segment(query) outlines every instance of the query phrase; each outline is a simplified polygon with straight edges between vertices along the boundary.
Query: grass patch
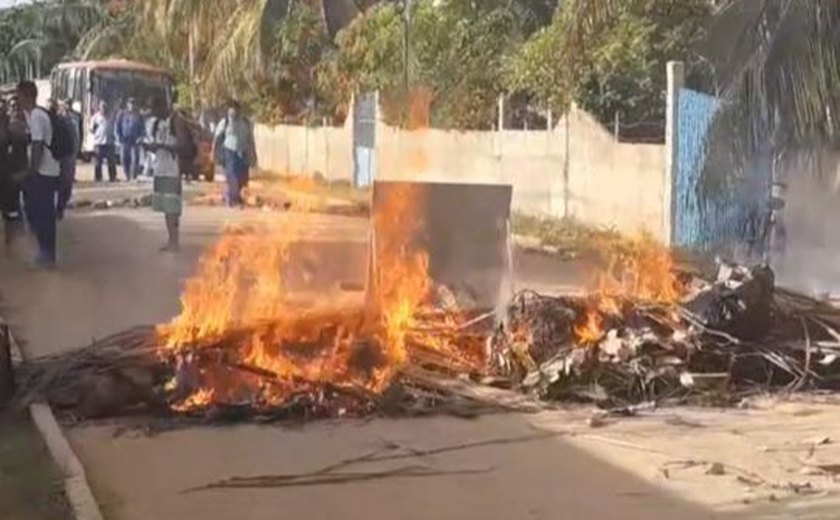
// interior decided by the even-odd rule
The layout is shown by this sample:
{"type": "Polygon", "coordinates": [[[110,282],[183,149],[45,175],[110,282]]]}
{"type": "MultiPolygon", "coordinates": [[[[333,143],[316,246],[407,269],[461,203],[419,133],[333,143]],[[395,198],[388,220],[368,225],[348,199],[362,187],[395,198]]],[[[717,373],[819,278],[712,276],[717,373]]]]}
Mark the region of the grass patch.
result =
{"type": "Polygon", "coordinates": [[[0,518],[7,520],[68,520],[72,518],[72,514],[64,494],[63,479],[59,471],[53,464],[40,436],[27,416],[4,414],[0,416],[0,518]]]}
{"type": "MultiPolygon", "coordinates": [[[[513,233],[520,235],[536,238],[541,245],[552,249],[553,253],[568,259],[584,257],[588,260],[604,264],[615,258],[639,257],[639,248],[645,244],[657,243],[650,234],[635,238],[623,235],[612,229],[599,228],[584,224],[574,219],[558,219],[514,214],[512,221],[513,233]]],[[[711,276],[716,272],[714,257],[710,252],[694,250],[672,248],[669,251],[677,268],[684,271],[711,276]]]]}
{"type": "Polygon", "coordinates": [[[313,176],[282,175],[264,171],[260,171],[252,174],[251,179],[268,183],[277,183],[283,187],[297,192],[323,196],[358,203],[369,203],[370,195],[370,189],[357,188],[348,180],[329,180],[317,173],[313,176]]]}
{"type": "Polygon", "coordinates": [[[542,246],[552,248],[557,254],[571,259],[583,256],[601,258],[608,255],[627,244],[628,240],[615,230],[599,228],[586,225],[572,218],[561,219],[531,216],[515,213],[512,219],[512,227],[515,234],[536,238],[542,246]]]}

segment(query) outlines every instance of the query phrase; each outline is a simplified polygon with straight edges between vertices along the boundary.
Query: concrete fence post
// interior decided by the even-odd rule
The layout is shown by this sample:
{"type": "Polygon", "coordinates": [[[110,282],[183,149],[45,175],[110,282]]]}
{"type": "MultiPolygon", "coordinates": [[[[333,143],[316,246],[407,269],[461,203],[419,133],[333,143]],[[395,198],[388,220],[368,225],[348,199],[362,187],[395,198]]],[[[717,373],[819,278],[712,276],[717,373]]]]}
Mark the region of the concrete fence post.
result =
{"type": "Polygon", "coordinates": [[[312,168],[310,162],[310,135],[311,129],[309,119],[307,118],[304,123],[304,158],[303,175],[309,177],[312,175],[312,168]]]}
{"type": "Polygon", "coordinates": [[[291,159],[290,134],[290,127],[286,125],[281,126],[283,133],[283,137],[285,152],[285,175],[291,175],[295,173],[292,170],[291,159]]]}
{"type": "Polygon", "coordinates": [[[673,61],[667,63],[666,124],[665,147],[665,170],[663,174],[663,207],[662,238],[664,243],[669,246],[674,244],[674,230],[676,215],[676,204],[675,183],[677,179],[679,164],[679,99],[680,91],[684,85],[684,66],[682,62],[673,61]]]}
{"type": "Polygon", "coordinates": [[[330,128],[327,117],[322,117],[322,132],[324,136],[324,170],[323,174],[325,179],[330,179],[330,148],[329,144],[330,134],[330,128]]]}
{"type": "Polygon", "coordinates": [[[570,132],[570,120],[574,108],[574,104],[567,109],[563,122],[564,124],[564,153],[563,176],[563,210],[562,215],[564,219],[568,219],[572,216],[570,203],[571,193],[571,175],[570,171],[571,165],[571,156],[572,150],[570,132]]]}
{"type": "Polygon", "coordinates": [[[504,95],[499,95],[497,102],[497,129],[495,143],[495,149],[494,151],[497,157],[501,158],[502,153],[503,137],[505,122],[505,100],[504,95]]]}

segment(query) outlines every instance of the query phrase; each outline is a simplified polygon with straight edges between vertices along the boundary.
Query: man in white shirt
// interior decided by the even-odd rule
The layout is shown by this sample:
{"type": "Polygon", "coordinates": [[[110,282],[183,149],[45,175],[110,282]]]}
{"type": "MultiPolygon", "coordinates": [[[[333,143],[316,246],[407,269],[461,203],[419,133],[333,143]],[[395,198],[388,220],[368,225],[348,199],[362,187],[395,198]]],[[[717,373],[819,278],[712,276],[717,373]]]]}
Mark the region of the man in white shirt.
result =
{"type": "Polygon", "coordinates": [[[27,174],[23,182],[25,211],[30,227],[37,240],[39,248],[35,263],[46,268],[55,267],[56,257],[56,195],[59,183],[60,167],[50,148],[53,141],[53,130],[50,117],[46,110],[36,106],[38,91],[33,81],[23,81],[17,85],[17,94],[20,106],[25,115],[30,134],[29,163],[27,174]]]}
{"type": "Polygon", "coordinates": [[[117,179],[115,138],[116,134],[114,128],[114,119],[106,102],[101,101],[97,112],[92,116],[90,124],[90,130],[93,136],[96,155],[94,175],[97,182],[102,181],[102,168],[103,162],[107,160],[109,181],[114,183],[117,179]]]}

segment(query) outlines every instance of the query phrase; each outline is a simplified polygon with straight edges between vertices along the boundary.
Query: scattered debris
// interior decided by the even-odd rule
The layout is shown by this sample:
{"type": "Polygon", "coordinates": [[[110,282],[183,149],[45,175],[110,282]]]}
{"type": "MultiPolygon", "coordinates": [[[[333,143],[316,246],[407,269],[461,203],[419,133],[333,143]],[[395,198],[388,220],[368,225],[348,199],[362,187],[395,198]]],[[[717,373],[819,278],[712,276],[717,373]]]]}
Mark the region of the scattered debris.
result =
{"type": "Polygon", "coordinates": [[[609,301],[610,309],[593,314],[592,307],[604,306],[604,300],[567,297],[552,297],[531,293],[518,294],[508,308],[506,324],[492,338],[491,349],[494,368],[520,382],[521,387],[546,399],[581,400],[607,407],[640,402],[680,402],[691,398],[707,403],[733,405],[757,389],[840,389],[840,371],[821,364],[827,357],[840,352],[837,332],[840,328],[840,311],[816,300],[774,287],[772,271],[765,267],[722,266],[719,279],[711,284],[693,277],[687,297],[671,302],[656,302],[618,296],[609,301]],[[810,323],[807,337],[800,323],[810,323]],[[581,341],[582,323],[588,336],[581,341]]]}
{"type": "Polygon", "coordinates": [[[345,471],[349,468],[365,465],[378,464],[407,459],[419,459],[428,460],[430,456],[467,450],[540,441],[558,437],[558,433],[540,433],[517,437],[493,439],[428,449],[419,449],[391,442],[384,442],[380,448],[361,455],[342,460],[313,471],[294,474],[266,475],[251,477],[234,477],[184,491],[192,492],[216,489],[296,487],[306,486],[340,484],[394,478],[416,478],[458,474],[480,474],[492,471],[492,467],[472,469],[456,469],[438,470],[425,465],[406,465],[393,468],[382,468],[370,471],[345,471]]]}
{"type": "Polygon", "coordinates": [[[717,462],[713,462],[715,463],[710,464],[706,472],[707,475],[721,476],[726,474],[725,468],[723,464],[717,462]]]}
{"type": "Polygon", "coordinates": [[[149,193],[134,197],[128,197],[120,199],[99,199],[95,200],[83,199],[69,201],[67,207],[70,209],[76,209],[91,208],[97,210],[106,210],[116,208],[135,207],[133,208],[146,207],[151,207],[152,203],[152,194],[149,193]]]}
{"type": "MultiPolygon", "coordinates": [[[[379,336],[347,338],[347,327],[361,319],[348,309],[337,322],[314,311],[284,326],[319,332],[310,339],[288,340],[273,323],[213,336],[207,342],[176,350],[161,348],[167,338],[155,327],[137,327],[70,353],[33,360],[24,366],[18,394],[21,402],[45,396],[57,407],[83,419],[139,412],[177,414],[209,420],[271,420],[358,416],[373,414],[406,415],[446,413],[469,417],[490,411],[533,411],[545,408],[528,395],[535,395],[544,401],[569,400],[595,403],[605,411],[589,419],[593,429],[607,425],[609,417],[626,417],[663,405],[688,401],[734,405],[756,390],[840,389],[840,369],[820,363],[828,356],[840,353],[840,311],[823,303],[773,286],[773,273],[764,267],[749,269],[725,265],[715,283],[693,278],[686,283],[692,288],[679,301],[659,302],[626,296],[616,297],[604,311],[604,302],[585,297],[552,297],[524,291],[513,298],[502,321],[494,324],[492,312],[459,310],[463,296],[445,287],[434,292],[435,307],[423,307],[404,337],[407,355],[384,387],[373,384],[384,361],[379,336]],[[273,351],[283,363],[299,363],[298,376],[283,376],[236,353],[242,336],[279,344],[273,351]],[[304,378],[309,365],[335,355],[338,347],[346,365],[341,379],[304,378]]],[[[831,442],[826,437],[815,440],[814,446],[831,442]]]]}

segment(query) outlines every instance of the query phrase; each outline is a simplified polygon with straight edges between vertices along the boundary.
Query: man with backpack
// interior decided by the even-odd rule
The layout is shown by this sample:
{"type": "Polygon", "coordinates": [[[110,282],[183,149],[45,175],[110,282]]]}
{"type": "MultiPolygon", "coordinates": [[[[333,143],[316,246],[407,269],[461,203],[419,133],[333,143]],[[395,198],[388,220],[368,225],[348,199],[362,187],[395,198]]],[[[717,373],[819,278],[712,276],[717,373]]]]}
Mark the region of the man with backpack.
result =
{"type": "Polygon", "coordinates": [[[37,87],[33,81],[21,81],[17,87],[17,94],[20,106],[25,115],[30,135],[29,163],[23,183],[25,213],[31,229],[38,243],[38,253],[36,257],[36,264],[45,268],[54,268],[56,261],[56,196],[59,185],[60,173],[60,161],[73,153],[73,141],[68,129],[61,121],[57,114],[36,105],[38,93],[37,87]]]}
{"type": "Polygon", "coordinates": [[[241,206],[245,203],[242,198],[242,189],[247,187],[249,178],[249,171],[256,163],[255,142],[251,122],[242,114],[240,104],[234,100],[229,100],[227,115],[216,127],[212,153],[217,163],[223,164],[227,185],[226,202],[229,207],[241,206]]]}

